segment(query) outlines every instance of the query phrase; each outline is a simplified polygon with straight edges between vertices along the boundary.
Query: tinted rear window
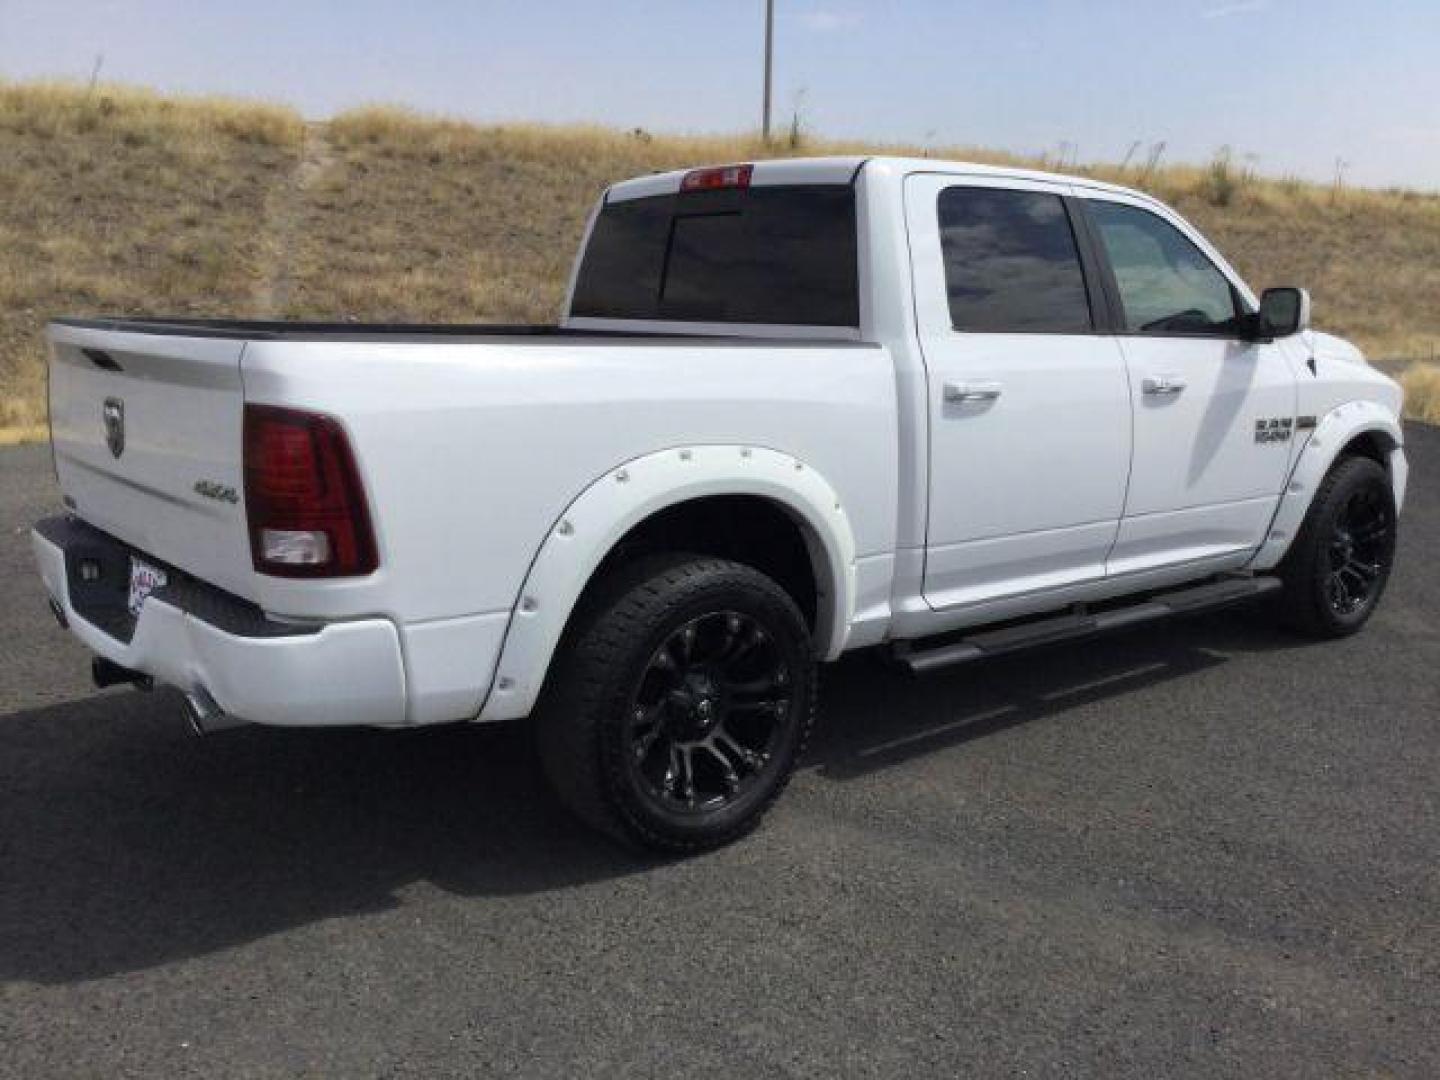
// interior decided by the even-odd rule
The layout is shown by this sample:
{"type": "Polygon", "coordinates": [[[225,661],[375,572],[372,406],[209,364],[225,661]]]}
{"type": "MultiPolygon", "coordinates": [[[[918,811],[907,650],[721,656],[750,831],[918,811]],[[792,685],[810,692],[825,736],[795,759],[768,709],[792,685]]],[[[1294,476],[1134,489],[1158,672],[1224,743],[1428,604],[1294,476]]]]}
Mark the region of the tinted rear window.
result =
{"type": "Polygon", "coordinates": [[[858,283],[854,192],[848,185],[755,187],[744,191],[699,192],[629,200],[605,206],[596,221],[578,275],[571,314],[584,317],[855,327],[859,324],[858,283]]]}
{"type": "Polygon", "coordinates": [[[1092,323],[1087,292],[1076,241],[1062,200],[1055,194],[991,188],[951,187],[941,192],[938,203],[939,225],[952,324],[958,331],[1078,333],[1090,330],[1092,323]]]}

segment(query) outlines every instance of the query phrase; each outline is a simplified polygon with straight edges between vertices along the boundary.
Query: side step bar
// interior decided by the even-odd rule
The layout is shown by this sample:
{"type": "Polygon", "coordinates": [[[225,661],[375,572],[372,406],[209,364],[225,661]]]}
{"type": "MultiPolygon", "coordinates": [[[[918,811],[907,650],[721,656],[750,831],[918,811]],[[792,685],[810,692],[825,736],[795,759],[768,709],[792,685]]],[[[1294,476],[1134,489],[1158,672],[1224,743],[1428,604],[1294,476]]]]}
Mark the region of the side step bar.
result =
{"type": "Polygon", "coordinates": [[[949,644],[918,649],[903,641],[894,647],[894,659],[916,674],[948,666],[1054,643],[1089,637],[1105,632],[1175,616],[1198,613],[1254,599],[1279,590],[1283,582],[1276,576],[1229,577],[1156,595],[1138,603],[1092,613],[1080,607],[1069,613],[998,630],[978,632],[949,644]]]}

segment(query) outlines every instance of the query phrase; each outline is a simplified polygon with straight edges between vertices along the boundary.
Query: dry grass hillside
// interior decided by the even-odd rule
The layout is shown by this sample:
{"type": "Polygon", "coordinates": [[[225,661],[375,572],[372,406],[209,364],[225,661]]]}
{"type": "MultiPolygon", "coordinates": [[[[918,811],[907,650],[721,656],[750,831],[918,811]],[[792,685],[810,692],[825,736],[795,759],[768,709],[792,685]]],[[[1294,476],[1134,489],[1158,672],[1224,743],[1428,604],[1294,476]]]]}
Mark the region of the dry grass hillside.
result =
{"type": "Polygon", "coordinates": [[[68,87],[0,84],[0,426],[31,423],[43,417],[43,321],[57,313],[165,311],[220,315],[233,310],[252,310],[263,267],[262,229],[267,200],[294,168],[302,125],[291,111],[203,99],[176,100],[132,90],[86,93],[68,87]]]}
{"type": "MultiPolygon", "coordinates": [[[[43,419],[43,322],[51,314],[88,312],[271,316],[362,319],[549,321],[555,317],[586,209],[604,184],[630,175],[691,164],[786,154],[870,150],[923,153],[915,148],[813,142],[764,146],[755,138],[680,138],[589,128],[518,125],[483,127],[386,108],[359,109],[320,126],[282,107],[208,99],[163,97],[140,90],[0,83],[0,427],[32,426],[43,419]]],[[[1440,196],[1329,187],[1255,177],[1222,155],[1208,166],[1142,170],[1097,166],[1083,171],[1150,190],[1195,220],[1255,285],[1298,282],[1313,289],[1319,325],[1356,339],[1371,355],[1397,363],[1440,355],[1440,196]]],[[[994,162],[1018,159],[967,148],[943,148],[930,154],[994,162]]],[[[1434,368],[1409,375],[1417,392],[1440,383],[1434,368]]]]}

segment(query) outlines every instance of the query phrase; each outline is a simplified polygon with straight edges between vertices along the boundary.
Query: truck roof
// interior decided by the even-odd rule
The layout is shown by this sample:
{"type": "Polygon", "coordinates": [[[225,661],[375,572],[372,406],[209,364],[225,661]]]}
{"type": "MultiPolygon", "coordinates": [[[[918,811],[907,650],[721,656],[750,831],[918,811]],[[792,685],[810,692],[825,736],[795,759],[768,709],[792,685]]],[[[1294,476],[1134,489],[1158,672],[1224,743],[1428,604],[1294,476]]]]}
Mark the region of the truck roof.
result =
{"type": "MultiPolygon", "coordinates": [[[[1047,172],[1006,165],[995,165],[940,159],[877,155],[845,155],[839,156],[755,160],[750,181],[752,187],[803,184],[849,184],[864,166],[886,167],[902,174],[923,172],[1020,179],[1069,184],[1140,198],[1151,198],[1143,192],[1087,177],[1047,172]]],[[[606,202],[613,202],[678,192],[683,178],[697,169],[686,168],[626,180],[611,186],[606,195],[606,202]]]]}

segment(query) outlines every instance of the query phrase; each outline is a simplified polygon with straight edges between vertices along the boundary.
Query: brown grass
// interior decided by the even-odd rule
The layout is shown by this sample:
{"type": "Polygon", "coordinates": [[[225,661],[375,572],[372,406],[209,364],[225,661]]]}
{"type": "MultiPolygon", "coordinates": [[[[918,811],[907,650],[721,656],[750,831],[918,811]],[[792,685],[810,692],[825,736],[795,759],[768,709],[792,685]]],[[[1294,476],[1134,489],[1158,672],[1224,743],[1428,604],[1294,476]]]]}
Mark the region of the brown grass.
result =
{"type": "Polygon", "coordinates": [[[162,312],[218,315],[249,310],[260,268],[256,258],[267,192],[293,167],[300,129],[299,117],[286,109],[207,99],[173,99],[137,90],[101,87],[92,93],[64,85],[0,83],[0,372],[0,427],[31,425],[43,420],[43,323],[57,314],[162,312]]]}
{"type": "Polygon", "coordinates": [[[1429,362],[1421,362],[1409,366],[1399,377],[1405,392],[1407,416],[1434,424],[1440,424],[1440,366],[1429,362]]]}
{"type": "MultiPolygon", "coordinates": [[[[0,426],[40,420],[43,351],[38,333],[46,316],[85,311],[276,315],[341,319],[549,321],[557,317],[568,269],[588,208],[603,185],[628,176],[689,165],[789,154],[864,152],[927,153],[916,147],[827,142],[764,146],[757,137],[664,137],[592,127],[482,126],[382,107],[351,111],[324,125],[305,125],[287,109],[215,100],[167,98],[141,91],[0,83],[0,254],[0,426]]],[[[1197,222],[1255,286],[1297,282],[1312,288],[1318,325],[1354,339],[1373,356],[1395,363],[1436,355],[1440,335],[1440,196],[1350,189],[1255,177],[1222,155],[1208,166],[1174,166],[1147,175],[1104,165],[1082,170],[1098,177],[1148,189],[1197,222]]],[[[929,156],[1036,165],[1012,156],[962,147],[928,150],[929,156]]]]}

